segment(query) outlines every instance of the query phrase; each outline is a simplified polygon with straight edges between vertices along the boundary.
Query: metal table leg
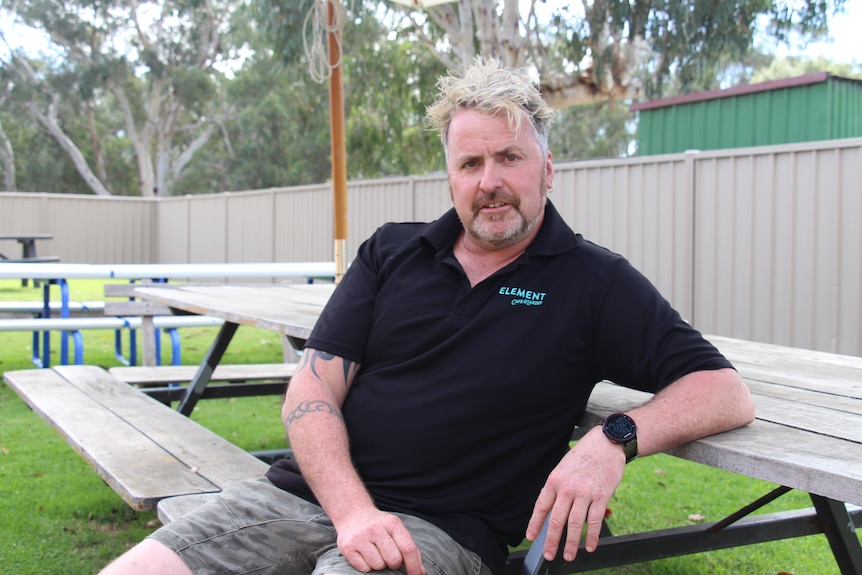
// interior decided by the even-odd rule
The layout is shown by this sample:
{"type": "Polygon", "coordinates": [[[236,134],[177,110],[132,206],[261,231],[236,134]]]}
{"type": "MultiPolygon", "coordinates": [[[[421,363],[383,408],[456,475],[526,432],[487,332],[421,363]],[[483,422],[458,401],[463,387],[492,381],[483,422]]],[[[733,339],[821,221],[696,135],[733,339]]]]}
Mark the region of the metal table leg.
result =
{"type": "Polygon", "coordinates": [[[236,331],[238,327],[237,323],[224,322],[217,336],[194,377],[189,384],[184,398],[178,407],[178,411],[184,415],[189,416],[206,388],[214,371],[236,331]]]}
{"type": "Polygon", "coordinates": [[[862,548],[856,533],[856,527],[844,503],[817,495],[811,494],[811,498],[836,561],[842,575],[862,575],[862,548]]]}

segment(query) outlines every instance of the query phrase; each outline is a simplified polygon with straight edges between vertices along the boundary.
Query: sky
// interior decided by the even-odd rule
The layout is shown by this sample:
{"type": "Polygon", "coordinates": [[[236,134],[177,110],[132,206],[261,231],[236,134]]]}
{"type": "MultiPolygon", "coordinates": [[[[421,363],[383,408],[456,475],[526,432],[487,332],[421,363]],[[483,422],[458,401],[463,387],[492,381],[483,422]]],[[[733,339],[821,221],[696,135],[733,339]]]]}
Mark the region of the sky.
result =
{"type": "Polygon", "coordinates": [[[790,56],[823,57],[839,63],[855,63],[862,66],[862,10],[862,0],[846,0],[844,14],[830,18],[829,25],[831,41],[813,43],[789,49],[783,46],[777,47],[773,40],[773,48],[778,57],[790,56]]]}
{"type": "MultiPolygon", "coordinates": [[[[846,0],[844,14],[830,18],[829,24],[831,40],[793,47],[779,46],[775,41],[771,41],[765,45],[774,51],[778,57],[791,56],[824,57],[839,63],[853,63],[862,66],[862,10],[862,0],[846,0]]],[[[8,18],[0,18],[0,28],[13,45],[36,48],[45,45],[45,40],[31,33],[22,35],[20,29],[14,29],[10,25],[8,18]]],[[[7,54],[5,46],[0,45],[0,57],[6,58],[7,54]]],[[[559,0],[547,0],[551,3],[559,0]]]]}

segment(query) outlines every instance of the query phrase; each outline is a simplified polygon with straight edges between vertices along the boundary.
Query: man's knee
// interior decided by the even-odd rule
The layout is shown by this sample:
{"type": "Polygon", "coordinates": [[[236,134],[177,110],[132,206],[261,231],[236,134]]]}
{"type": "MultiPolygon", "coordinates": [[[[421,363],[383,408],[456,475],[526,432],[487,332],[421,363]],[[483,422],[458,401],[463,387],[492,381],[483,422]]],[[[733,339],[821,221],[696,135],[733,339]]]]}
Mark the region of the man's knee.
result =
{"type": "Polygon", "coordinates": [[[117,559],[100,572],[100,575],[121,575],[125,574],[146,575],[193,575],[192,571],[188,568],[179,555],[159,542],[152,539],[146,539],[117,559]]]}

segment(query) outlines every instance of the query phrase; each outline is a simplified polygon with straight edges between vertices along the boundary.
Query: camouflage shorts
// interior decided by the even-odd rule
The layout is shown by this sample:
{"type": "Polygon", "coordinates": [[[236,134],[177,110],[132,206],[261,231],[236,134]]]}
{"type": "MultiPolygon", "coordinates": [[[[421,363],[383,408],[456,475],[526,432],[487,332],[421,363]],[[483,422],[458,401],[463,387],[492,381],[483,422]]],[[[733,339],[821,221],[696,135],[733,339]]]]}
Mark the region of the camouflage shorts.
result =
{"type": "MultiPolygon", "coordinates": [[[[199,575],[231,574],[314,575],[325,574],[360,575],[337,550],[335,529],[321,508],[274,486],[266,479],[238,483],[229,487],[214,501],[166,525],[150,536],[180,554],[192,571],[199,575]]],[[[445,532],[425,521],[408,515],[399,514],[421,551],[427,575],[490,575],[490,571],[475,554],[452,540],[445,532]]],[[[388,570],[374,573],[404,573],[388,570]]]]}

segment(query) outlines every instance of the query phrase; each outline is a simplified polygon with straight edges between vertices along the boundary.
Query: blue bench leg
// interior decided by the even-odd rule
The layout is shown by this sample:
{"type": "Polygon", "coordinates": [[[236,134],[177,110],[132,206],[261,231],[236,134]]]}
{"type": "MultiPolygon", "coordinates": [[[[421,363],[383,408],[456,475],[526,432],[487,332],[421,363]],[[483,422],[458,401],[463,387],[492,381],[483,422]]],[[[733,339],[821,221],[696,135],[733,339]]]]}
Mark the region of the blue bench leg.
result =
{"type": "Polygon", "coordinates": [[[80,331],[73,331],[72,334],[74,345],[74,359],[75,365],[83,365],[84,361],[83,337],[80,331]]]}
{"type": "MultiPolygon", "coordinates": [[[[176,366],[181,365],[181,349],[179,333],[177,328],[169,328],[168,333],[171,339],[172,349],[172,365],[176,366]]],[[[161,349],[158,345],[157,351],[159,359],[161,359],[161,349]]]]}
{"type": "Polygon", "coordinates": [[[124,355],[122,347],[122,337],[123,329],[119,329],[115,330],[115,356],[118,361],[124,365],[128,366],[132,366],[136,365],[137,358],[136,345],[136,330],[129,328],[129,355],[128,360],[124,355]]]}
{"type": "MultiPolygon", "coordinates": [[[[60,279],[56,281],[59,284],[61,292],[61,309],[60,318],[66,318],[70,317],[69,304],[69,290],[68,285],[65,279],[60,279]]],[[[69,355],[69,332],[63,331],[61,334],[61,348],[60,357],[61,365],[68,365],[69,355]]]]}

